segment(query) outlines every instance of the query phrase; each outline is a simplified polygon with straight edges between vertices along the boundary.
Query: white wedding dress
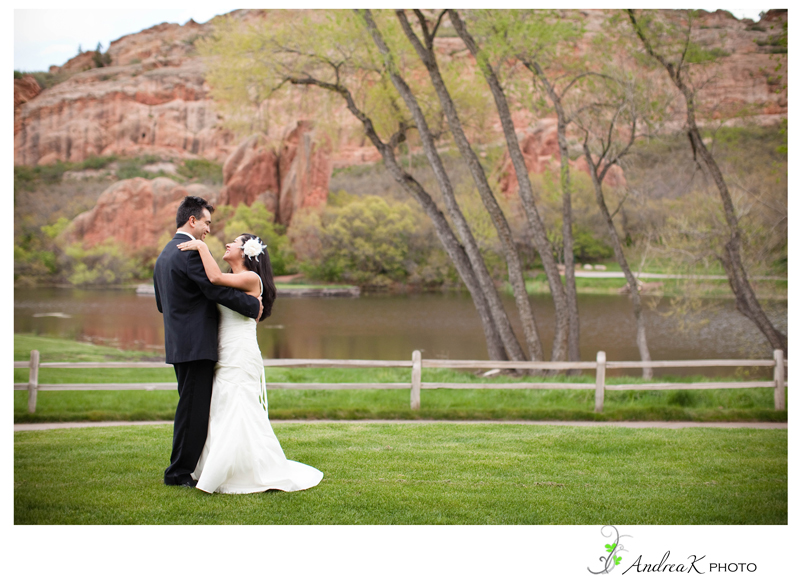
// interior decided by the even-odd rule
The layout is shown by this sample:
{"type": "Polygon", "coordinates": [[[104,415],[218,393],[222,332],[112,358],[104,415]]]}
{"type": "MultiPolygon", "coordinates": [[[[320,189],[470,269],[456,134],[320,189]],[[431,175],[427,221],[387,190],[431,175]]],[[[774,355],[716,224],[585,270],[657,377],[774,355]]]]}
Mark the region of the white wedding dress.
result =
{"type": "Polygon", "coordinates": [[[210,410],[208,434],[204,448],[193,475],[198,480],[197,488],[208,493],[253,493],[274,489],[284,491],[300,491],[317,485],[323,477],[322,472],[310,466],[287,459],[273,431],[268,416],[263,362],[256,336],[257,321],[217,304],[220,313],[219,332],[219,359],[216,365],[210,410]]]}

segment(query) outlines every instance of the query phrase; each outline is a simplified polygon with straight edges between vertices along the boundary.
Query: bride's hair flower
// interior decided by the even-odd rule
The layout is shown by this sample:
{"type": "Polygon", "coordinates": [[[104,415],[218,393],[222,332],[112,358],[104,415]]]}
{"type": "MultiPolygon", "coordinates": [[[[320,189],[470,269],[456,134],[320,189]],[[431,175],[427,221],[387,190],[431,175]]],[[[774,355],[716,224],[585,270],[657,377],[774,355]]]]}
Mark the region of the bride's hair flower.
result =
{"type": "Polygon", "coordinates": [[[248,240],[244,243],[242,249],[243,253],[243,257],[246,256],[254,259],[258,262],[258,256],[262,254],[264,250],[268,246],[266,244],[262,244],[260,238],[255,237],[248,240]]]}

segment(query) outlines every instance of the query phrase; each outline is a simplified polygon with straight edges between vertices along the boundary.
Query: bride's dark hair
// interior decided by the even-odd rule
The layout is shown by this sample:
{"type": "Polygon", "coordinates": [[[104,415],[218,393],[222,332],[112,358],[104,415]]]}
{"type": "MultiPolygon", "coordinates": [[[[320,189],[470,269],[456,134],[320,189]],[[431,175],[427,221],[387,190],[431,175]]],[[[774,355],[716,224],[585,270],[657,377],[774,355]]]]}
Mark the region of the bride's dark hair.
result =
{"type": "MultiPolygon", "coordinates": [[[[245,267],[249,270],[257,273],[261,278],[263,285],[263,292],[262,297],[263,311],[259,321],[263,320],[271,315],[272,306],[276,298],[276,289],[273,278],[273,272],[268,252],[265,247],[263,252],[257,256],[258,260],[254,257],[244,256],[243,260],[245,267]]],[[[255,239],[264,245],[260,238],[250,233],[244,233],[240,235],[243,244],[251,239],[255,239]]]]}

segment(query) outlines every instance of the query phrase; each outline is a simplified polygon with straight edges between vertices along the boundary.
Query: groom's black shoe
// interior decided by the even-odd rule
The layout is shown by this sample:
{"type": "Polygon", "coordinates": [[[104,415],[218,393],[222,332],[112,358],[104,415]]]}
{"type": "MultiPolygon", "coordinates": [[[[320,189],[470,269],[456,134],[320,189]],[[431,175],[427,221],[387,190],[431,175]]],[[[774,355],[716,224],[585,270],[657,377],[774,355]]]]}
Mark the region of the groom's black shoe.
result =
{"type": "Polygon", "coordinates": [[[188,480],[181,482],[167,482],[165,479],[165,485],[170,486],[180,486],[192,488],[196,487],[197,483],[197,480],[195,480],[190,477],[188,480]]]}

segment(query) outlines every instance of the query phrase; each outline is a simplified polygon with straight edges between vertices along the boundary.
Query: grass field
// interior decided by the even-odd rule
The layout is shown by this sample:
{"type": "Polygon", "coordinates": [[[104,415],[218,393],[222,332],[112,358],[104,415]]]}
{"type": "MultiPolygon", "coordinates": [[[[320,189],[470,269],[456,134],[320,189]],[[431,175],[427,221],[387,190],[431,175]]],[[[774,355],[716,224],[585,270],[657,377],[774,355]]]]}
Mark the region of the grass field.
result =
{"type": "MultiPolygon", "coordinates": [[[[627,285],[626,278],[601,278],[581,277],[575,279],[577,294],[619,294],[619,290],[627,285]]],[[[707,298],[733,298],[729,283],[726,279],[705,279],[700,281],[694,281],[693,294],[707,298]]],[[[788,298],[788,281],[782,280],[750,280],[759,299],[774,299],[783,300],[788,298]]],[[[686,294],[685,286],[686,280],[674,279],[642,278],[643,283],[662,283],[662,287],[647,293],[656,294],[668,297],[676,297],[686,294]]],[[[532,278],[526,280],[526,289],[529,294],[550,294],[549,284],[545,275],[541,273],[532,278]]],[[[615,267],[608,266],[609,271],[619,271],[619,264],[615,267]]],[[[511,293],[511,287],[507,283],[506,292],[511,293]]]]}
{"type": "Polygon", "coordinates": [[[319,486],[300,493],[269,492],[249,495],[208,495],[196,490],[162,485],[162,475],[170,452],[172,427],[167,425],[56,430],[14,433],[14,524],[633,524],[787,524],[787,430],[742,429],[641,429],[493,424],[358,424],[342,423],[274,424],[288,458],[315,466],[326,474],[319,486]]]}
{"type": "MultiPolygon", "coordinates": [[[[410,391],[406,390],[349,390],[341,391],[273,390],[269,392],[270,414],[273,419],[307,418],[344,419],[494,419],[573,420],[766,421],[787,422],[787,411],[775,411],[772,389],[742,389],[657,392],[641,391],[607,391],[603,414],[594,413],[594,392],[590,390],[468,390],[423,390],[421,411],[412,411],[409,406],[410,391]]],[[[38,393],[37,410],[33,414],[27,412],[27,391],[14,391],[14,422],[133,420],[172,420],[178,398],[177,391],[42,391],[38,393]]],[[[28,360],[31,349],[39,349],[45,360],[96,361],[143,360],[147,355],[83,343],[26,335],[15,335],[15,360],[28,360]]],[[[290,369],[268,368],[267,380],[273,382],[411,382],[408,369],[290,369]]],[[[173,369],[45,369],[40,369],[39,382],[44,383],[117,382],[175,382],[173,369]]],[[[485,378],[470,372],[425,369],[425,380],[445,382],[485,382],[485,378]]],[[[594,375],[589,371],[584,375],[572,377],[560,376],[536,379],[593,383],[594,375]]],[[[688,382],[712,379],[694,376],[665,376],[658,381],[688,382]]],[[[643,382],[636,377],[613,377],[606,380],[611,384],[643,382]]],[[[28,369],[15,369],[14,382],[28,382],[28,369]]],[[[509,376],[497,376],[492,382],[512,382],[519,379],[509,376]]],[[[743,374],[736,377],[745,380],[755,376],[743,374]]]]}

